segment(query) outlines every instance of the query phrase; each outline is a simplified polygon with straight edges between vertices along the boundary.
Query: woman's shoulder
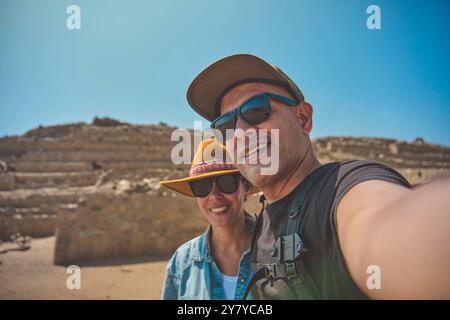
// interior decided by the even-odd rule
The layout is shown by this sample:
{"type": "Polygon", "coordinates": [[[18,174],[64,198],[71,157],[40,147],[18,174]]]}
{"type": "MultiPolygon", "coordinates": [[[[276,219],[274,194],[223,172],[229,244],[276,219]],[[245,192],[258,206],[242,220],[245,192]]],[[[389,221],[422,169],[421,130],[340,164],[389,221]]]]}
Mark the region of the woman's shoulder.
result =
{"type": "Polygon", "coordinates": [[[200,257],[201,252],[200,252],[204,236],[205,235],[200,235],[184,243],[177,248],[172,256],[169,261],[167,268],[170,273],[177,273],[182,272],[188,267],[196,260],[200,257]]]}

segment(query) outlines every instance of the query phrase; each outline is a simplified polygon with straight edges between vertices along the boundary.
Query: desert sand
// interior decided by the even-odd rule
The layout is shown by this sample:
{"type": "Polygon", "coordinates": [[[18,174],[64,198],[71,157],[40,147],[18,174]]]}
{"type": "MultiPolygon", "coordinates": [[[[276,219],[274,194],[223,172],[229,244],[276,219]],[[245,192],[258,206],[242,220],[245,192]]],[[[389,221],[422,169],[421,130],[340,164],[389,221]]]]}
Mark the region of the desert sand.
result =
{"type": "MultiPolygon", "coordinates": [[[[53,265],[53,260],[55,237],[49,237],[38,239],[33,239],[30,251],[10,251],[4,254],[0,254],[0,299],[160,299],[167,261],[148,257],[144,257],[129,259],[114,259],[98,261],[87,265],[81,264],[81,289],[68,290],[65,283],[70,274],[66,274],[66,267],[53,265]]],[[[2,247],[11,246],[11,243],[3,243],[2,247]]]]}

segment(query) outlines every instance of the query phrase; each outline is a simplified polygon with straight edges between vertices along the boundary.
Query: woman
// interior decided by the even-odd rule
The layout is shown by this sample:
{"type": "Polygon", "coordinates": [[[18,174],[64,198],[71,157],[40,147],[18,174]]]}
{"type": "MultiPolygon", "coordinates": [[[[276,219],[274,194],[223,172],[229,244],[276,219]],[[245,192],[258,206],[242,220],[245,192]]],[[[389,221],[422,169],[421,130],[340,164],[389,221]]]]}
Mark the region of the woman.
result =
{"type": "Polygon", "coordinates": [[[242,299],[251,275],[250,255],[249,251],[254,223],[254,218],[244,212],[244,201],[248,195],[257,191],[242,177],[234,166],[226,163],[214,156],[208,156],[205,151],[219,148],[225,153],[223,147],[211,139],[202,141],[193,159],[189,177],[176,180],[162,181],[161,184],[185,195],[195,197],[200,210],[209,223],[205,233],[185,243],[178,248],[169,261],[162,295],[162,299],[200,299],[223,300],[242,299]]]}

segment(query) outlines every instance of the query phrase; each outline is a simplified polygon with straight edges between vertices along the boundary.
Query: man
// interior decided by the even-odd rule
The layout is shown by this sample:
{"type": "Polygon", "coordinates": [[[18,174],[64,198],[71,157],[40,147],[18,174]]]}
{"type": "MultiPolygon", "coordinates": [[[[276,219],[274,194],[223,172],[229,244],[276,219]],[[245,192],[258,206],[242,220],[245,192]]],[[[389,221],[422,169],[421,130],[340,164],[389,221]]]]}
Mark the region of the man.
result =
{"type": "Polygon", "coordinates": [[[193,109],[212,123],[212,127],[217,129],[268,130],[279,129],[279,169],[276,175],[262,175],[259,164],[237,164],[238,169],[249,182],[263,191],[268,205],[258,220],[259,228],[252,247],[252,260],[256,273],[251,285],[253,297],[263,299],[363,299],[367,298],[382,299],[450,298],[450,179],[439,179],[425,185],[412,188],[404,178],[393,169],[381,163],[372,161],[353,161],[323,165],[317,159],[311,146],[312,115],[313,109],[295,83],[279,69],[252,55],[240,54],[223,58],[209,66],[194,79],[189,88],[187,98],[193,109]]]}

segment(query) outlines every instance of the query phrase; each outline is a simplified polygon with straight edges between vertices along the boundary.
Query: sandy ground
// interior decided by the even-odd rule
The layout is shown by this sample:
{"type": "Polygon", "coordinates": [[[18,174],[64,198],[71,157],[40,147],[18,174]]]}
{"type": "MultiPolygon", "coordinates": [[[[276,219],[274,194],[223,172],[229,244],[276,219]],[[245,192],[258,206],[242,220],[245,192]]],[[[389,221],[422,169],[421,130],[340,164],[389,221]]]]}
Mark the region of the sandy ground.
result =
{"type": "MultiPolygon", "coordinates": [[[[53,255],[55,236],[41,239],[33,239],[30,251],[12,251],[0,255],[0,299],[159,299],[165,274],[165,268],[167,261],[156,261],[147,257],[132,259],[112,259],[80,266],[81,274],[81,289],[67,290],[66,281],[71,275],[66,273],[66,267],[53,265],[53,255]]],[[[11,247],[11,243],[4,243],[0,248],[11,247]]]]}

